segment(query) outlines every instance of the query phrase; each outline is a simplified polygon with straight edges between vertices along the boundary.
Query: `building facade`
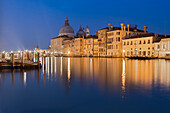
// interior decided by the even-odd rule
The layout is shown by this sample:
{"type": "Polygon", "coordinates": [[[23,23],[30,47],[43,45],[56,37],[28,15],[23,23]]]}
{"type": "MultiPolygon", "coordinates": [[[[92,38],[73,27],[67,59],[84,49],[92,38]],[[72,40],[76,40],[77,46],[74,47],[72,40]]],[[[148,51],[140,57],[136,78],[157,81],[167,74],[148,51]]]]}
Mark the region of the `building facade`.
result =
{"type": "Polygon", "coordinates": [[[138,29],[138,25],[132,26],[131,27],[128,23],[127,27],[126,25],[122,23],[120,27],[115,27],[110,24],[108,24],[109,26],[105,28],[98,30],[98,37],[96,32],[96,35],[89,35],[90,31],[88,25],[86,29],[86,31],[81,25],[78,31],[74,36],[74,31],[72,27],[70,26],[68,18],[66,18],[65,21],[64,26],[60,29],[58,37],[52,38],[51,41],[51,45],[50,52],[54,54],[56,57],[56,55],[69,56],[89,56],[110,57],[134,57],[132,56],[141,57],[158,57],[162,58],[168,56],[170,56],[170,36],[166,35],[159,35],[155,33],[148,33],[147,27],[145,25],[143,30],[138,29]]]}
{"type": "Polygon", "coordinates": [[[143,30],[139,30],[137,26],[133,27],[130,27],[129,23],[126,28],[126,25],[122,23],[121,26],[122,27],[114,27],[110,25],[112,24],[109,24],[109,30],[107,32],[107,56],[112,57],[122,57],[123,53],[122,55],[123,51],[122,46],[122,38],[128,35],[132,36],[130,35],[140,34],[144,34],[144,31],[143,30]]]}
{"type": "Polygon", "coordinates": [[[88,56],[98,56],[98,37],[95,35],[89,35],[85,38],[84,43],[85,46],[84,47],[84,52],[85,54],[83,55],[88,56]]]}
{"type": "Polygon", "coordinates": [[[170,36],[164,35],[164,36],[161,40],[161,41],[155,44],[155,56],[159,57],[160,58],[166,58],[166,57],[170,58],[170,36]]]}
{"type": "Polygon", "coordinates": [[[122,44],[123,50],[123,57],[131,57],[135,56],[140,57],[164,57],[170,53],[170,50],[169,45],[170,39],[164,36],[165,35],[160,35],[153,33],[145,33],[147,34],[142,34],[134,36],[128,37],[124,37],[122,42],[124,43],[122,44]]]}
{"type": "Polygon", "coordinates": [[[107,27],[99,30],[98,31],[98,45],[99,43],[98,48],[98,56],[107,56],[107,31],[110,29],[107,27]]]}

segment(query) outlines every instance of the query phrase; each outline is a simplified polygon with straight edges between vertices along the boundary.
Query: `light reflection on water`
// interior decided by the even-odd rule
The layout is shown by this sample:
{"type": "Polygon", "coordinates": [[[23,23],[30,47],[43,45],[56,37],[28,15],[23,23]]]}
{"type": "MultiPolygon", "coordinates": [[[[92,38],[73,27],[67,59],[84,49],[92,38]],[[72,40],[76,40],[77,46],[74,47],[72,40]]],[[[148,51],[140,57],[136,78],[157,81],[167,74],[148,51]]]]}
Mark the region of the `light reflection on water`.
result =
{"type": "MultiPolygon", "coordinates": [[[[0,71],[0,112],[24,112],[37,111],[41,112],[45,110],[49,112],[61,111],[68,112],[64,109],[68,109],[72,108],[72,111],[68,111],[70,112],[79,112],[86,108],[83,106],[88,106],[85,111],[88,112],[103,112],[105,111],[110,112],[114,111],[121,112],[127,111],[120,108],[124,108],[129,109],[130,112],[144,112],[148,110],[148,108],[150,112],[160,112],[158,107],[153,109],[154,106],[164,105],[165,109],[170,103],[170,61],[166,60],[133,60],[117,58],[77,58],[57,57],[45,58],[41,58],[42,69],[34,70],[6,70],[0,71]],[[133,104],[133,102],[137,102],[136,109],[130,109],[133,104]],[[41,102],[45,104],[45,102],[53,106],[40,106],[41,102]],[[150,106],[149,108],[141,107],[148,102],[150,106]],[[20,104],[25,103],[23,99],[27,100],[25,106],[20,104]],[[11,110],[7,109],[8,107],[13,105],[16,107],[11,107],[11,110]],[[31,102],[37,103],[36,105],[32,106],[31,102]],[[21,101],[18,102],[14,99],[16,98],[21,101]],[[9,93],[10,94],[15,96],[10,97],[9,93]],[[59,101],[59,106],[56,101],[59,101]],[[67,105],[72,103],[72,106],[67,105]],[[146,103],[142,101],[145,99],[146,103]],[[94,105],[87,105],[91,103],[94,105]],[[21,108],[17,106],[19,106],[24,106],[21,108]],[[82,105],[78,104],[82,102],[82,105]],[[104,102],[107,105],[103,105],[104,102]],[[104,108],[100,108],[102,105],[104,108]],[[73,99],[77,98],[78,100],[73,99]]],[[[169,112],[166,108],[164,112],[169,112]]]]}

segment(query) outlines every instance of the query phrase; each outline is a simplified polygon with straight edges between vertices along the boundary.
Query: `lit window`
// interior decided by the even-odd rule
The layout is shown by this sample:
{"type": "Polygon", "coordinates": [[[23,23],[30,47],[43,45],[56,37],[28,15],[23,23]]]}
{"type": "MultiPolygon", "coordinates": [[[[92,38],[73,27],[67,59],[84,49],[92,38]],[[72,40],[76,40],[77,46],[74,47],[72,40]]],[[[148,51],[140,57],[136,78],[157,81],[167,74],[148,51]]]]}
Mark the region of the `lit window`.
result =
{"type": "Polygon", "coordinates": [[[148,55],[150,55],[150,51],[148,51],[148,55]]]}
{"type": "Polygon", "coordinates": [[[116,49],[118,49],[118,45],[116,45],[116,49]]]}
{"type": "Polygon", "coordinates": [[[148,40],[148,44],[150,44],[150,40],[148,40]]]}
{"type": "Polygon", "coordinates": [[[116,35],[120,35],[120,32],[117,32],[116,35]]]}
{"type": "Polygon", "coordinates": [[[166,44],[163,44],[163,49],[166,49],[166,44]]]}
{"type": "Polygon", "coordinates": [[[144,44],[146,44],[145,40],[143,43],[144,44]]]}

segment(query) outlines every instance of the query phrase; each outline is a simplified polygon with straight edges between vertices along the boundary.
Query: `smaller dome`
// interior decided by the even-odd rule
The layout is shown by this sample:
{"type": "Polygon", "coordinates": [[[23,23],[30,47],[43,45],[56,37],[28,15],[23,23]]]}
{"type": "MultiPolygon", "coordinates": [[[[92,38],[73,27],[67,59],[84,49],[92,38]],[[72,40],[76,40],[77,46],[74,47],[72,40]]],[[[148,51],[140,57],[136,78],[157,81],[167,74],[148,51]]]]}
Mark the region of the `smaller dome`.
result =
{"type": "Polygon", "coordinates": [[[79,30],[76,35],[77,37],[80,36],[86,36],[86,34],[82,28],[81,25],[79,29],[79,30]]]}

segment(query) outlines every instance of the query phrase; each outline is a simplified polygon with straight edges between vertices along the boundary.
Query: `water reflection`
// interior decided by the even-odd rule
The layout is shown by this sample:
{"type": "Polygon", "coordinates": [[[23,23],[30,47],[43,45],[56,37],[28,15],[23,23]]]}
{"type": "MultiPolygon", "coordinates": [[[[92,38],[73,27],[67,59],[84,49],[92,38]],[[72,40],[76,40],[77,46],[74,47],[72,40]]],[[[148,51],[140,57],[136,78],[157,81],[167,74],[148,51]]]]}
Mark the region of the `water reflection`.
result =
{"type": "Polygon", "coordinates": [[[170,61],[166,60],[131,60],[127,59],[97,58],[76,58],[54,57],[44,57],[46,58],[41,58],[42,65],[42,69],[40,70],[1,70],[0,73],[0,82],[8,78],[5,74],[11,73],[11,82],[14,87],[17,79],[17,82],[21,82],[25,87],[32,80],[36,80],[38,84],[39,83],[43,82],[44,86],[50,79],[50,81],[54,81],[59,80],[61,84],[63,84],[66,89],[70,88],[72,82],[82,85],[86,85],[87,86],[93,84],[97,86],[100,91],[105,90],[113,92],[121,92],[119,91],[126,93],[126,90],[128,90],[132,88],[140,88],[138,87],[148,90],[153,90],[151,89],[158,86],[163,87],[165,91],[170,89],[170,61]],[[18,72],[21,73],[21,81],[18,81],[18,76],[15,76],[18,72]]]}
{"type": "Polygon", "coordinates": [[[125,60],[123,60],[122,71],[122,91],[125,92],[125,86],[126,88],[125,84],[126,86],[125,81],[126,83],[125,79],[126,81],[125,75],[126,73],[125,68],[126,70],[125,64],[125,60]]]}

